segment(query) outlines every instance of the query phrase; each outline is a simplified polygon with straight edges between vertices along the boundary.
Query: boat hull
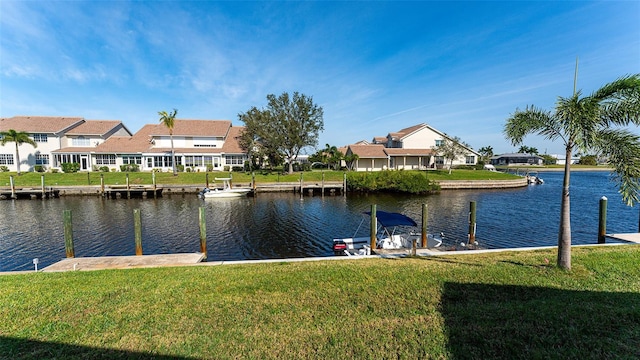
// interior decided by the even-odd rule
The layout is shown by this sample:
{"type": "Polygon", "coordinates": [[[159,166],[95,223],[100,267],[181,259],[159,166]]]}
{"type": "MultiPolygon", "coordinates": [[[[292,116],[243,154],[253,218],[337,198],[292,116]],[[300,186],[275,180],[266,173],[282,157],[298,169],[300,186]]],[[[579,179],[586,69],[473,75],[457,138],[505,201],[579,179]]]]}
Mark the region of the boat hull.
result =
{"type": "Polygon", "coordinates": [[[208,192],[202,193],[202,197],[206,199],[213,198],[229,198],[242,197],[246,197],[251,190],[245,189],[226,189],[222,190],[212,190],[208,192]]]}

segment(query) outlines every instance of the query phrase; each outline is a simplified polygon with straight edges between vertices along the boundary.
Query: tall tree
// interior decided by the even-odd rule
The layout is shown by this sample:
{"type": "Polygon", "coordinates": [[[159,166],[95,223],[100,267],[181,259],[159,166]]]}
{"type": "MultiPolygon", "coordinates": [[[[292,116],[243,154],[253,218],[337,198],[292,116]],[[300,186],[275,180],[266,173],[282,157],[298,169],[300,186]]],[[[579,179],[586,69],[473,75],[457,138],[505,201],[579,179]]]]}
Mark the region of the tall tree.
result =
{"type": "Polygon", "coordinates": [[[449,174],[451,174],[454,160],[462,156],[466,155],[468,151],[467,149],[468,145],[461,141],[460,137],[447,138],[445,137],[442,141],[441,145],[433,147],[434,152],[437,156],[441,156],[450,162],[449,169],[449,174]]]}
{"type": "Polygon", "coordinates": [[[9,131],[0,132],[0,144],[4,146],[8,142],[15,142],[15,147],[17,166],[17,175],[21,175],[20,165],[19,146],[24,143],[29,144],[36,148],[37,144],[34,140],[30,138],[27,132],[18,131],[11,129],[7,130],[9,131]]]}
{"type": "Polygon", "coordinates": [[[168,128],[170,136],[171,148],[171,154],[173,175],[177,177],[177,169],[176,165],[174,148],[173,135],[173,131],[175,123],[175,118],[177,114],[177,109],[173,109],[173,111],[169,112],[163,111],[157,112],[160,117],[159,121],[168,128]]]}
{"type": "Polygon", "coordinates": [[[239,114],[239,119],[245,123],[245,136],[256,140],[269,153],[277,152],[283,154],[289,165],[288,172],[293,174],[293,162],[304,147],[317,145],[319,133],[324,129],[323,116],[323,109],[314,103],[311,97],[295,92],[292,97],[286,92],[277,97],[272,94],[267,95],[268,104],[266,108],[262,110],[253,107],[245,113],[239,114]]]}
{"type": "Polygon", "coordinates": [[[571,156],[575,149],[584,152],[592,151],[607,157],[614,170],[614,177],[619,186],[619,191],[626,202],[630,206],[639,200],[640,188],[640,138],[623,127],[631,124],[640,125],[640,74],[626,76],[605,85],[590,95],[582,97],[581,92],[576,90],[577,70],[576,66],[573,95],[567,98],[558,96],[555,112],[546,111],[531,105],[523,111],[518,109],[508,118],[504,128],[505,136],[515,145],[521,144],[526,135],[537,134],[551,141],[560,140],[564,143],[566,158],[561,199],[560,223],[559,228],[557,266],[566,269],[571,269],[571,238],[569,189],[570,185],[571,156]]]}

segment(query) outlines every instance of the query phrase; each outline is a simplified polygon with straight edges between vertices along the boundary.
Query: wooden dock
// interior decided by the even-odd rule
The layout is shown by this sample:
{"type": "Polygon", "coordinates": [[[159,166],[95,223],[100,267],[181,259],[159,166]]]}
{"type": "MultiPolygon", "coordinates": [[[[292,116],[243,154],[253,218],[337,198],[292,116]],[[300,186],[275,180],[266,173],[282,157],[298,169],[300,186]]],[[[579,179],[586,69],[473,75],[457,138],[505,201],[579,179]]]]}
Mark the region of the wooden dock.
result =
{"type": "Polygon", "coordinates": [[[13,192],[11,188],[0,188],[0,199],[41,199],[48,198],[59,197],[60,191],[51,187],[47,187],[43,189],[29,188],[17,188],[13,190],[13,192]]]}
{"type": "Polygon", "coordinates": [[[140,185],[135,186],[117,185],[110,186],[104,186],[103,196],[114,199],[119,198],[147,198],[162,197],[163,188],[154,186],[140,185]]]}
{"type": "Polygon", "coordinates": [[[622,233],[620,234],[608,234],[607,233],[606,238],[608,238],[625,241],[640,244],[640,233],[622,233]]]}
{"type": "Polygon", "coordinates": [[[79,271],[111,269],[144,268],[150,267],[185,266],[200,263],[206,256],[201,253],[184,253],[180,254],[166,254],[130,256],[82,257],[66,258],[43,269],[44,272],[75,271],[79,271]]]}

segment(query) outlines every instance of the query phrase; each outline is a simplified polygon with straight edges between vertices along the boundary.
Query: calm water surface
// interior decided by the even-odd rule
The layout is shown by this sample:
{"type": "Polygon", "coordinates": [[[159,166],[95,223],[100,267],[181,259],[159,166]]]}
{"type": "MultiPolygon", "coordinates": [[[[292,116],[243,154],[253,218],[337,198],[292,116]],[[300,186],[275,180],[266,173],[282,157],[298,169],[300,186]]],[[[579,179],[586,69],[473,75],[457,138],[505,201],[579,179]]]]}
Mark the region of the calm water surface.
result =
{"type": "MultiPolygon", "coordinates": [[[[445,232],[445,245],[454,245],[467,239],[469,202],[477,202],[477,239],[484,248],[496,248],[556,245],[562,180],[562,172],[545,172],[540,174],[546,184],[512,190],[446,191],[438,195],[414,196],[379,194],[374,195],[318,196],[300,198],[299,194],[258,194],[255,198],[237,199],[199,199],[194,195],[174,195],[156,199],[104,199],[97,197],[69,197],[47,200],[0,200],[0,271],[27,270],[33,269],[32,259],[39,258],[41,268],[65,258],[62,214],[65,209],[72,210],[75,251],[77,257],[117,255],[134,255],[133,210],[139,208],[142,215],[143,250],[145,254],[199,252],[198,208],[206,207],[208,252],[210,261],[229,260],[283,258],[332,255],[331,244],[333,238],[352,236],[363,218],[362,212],[370,209],[371,204],[376,204],[379,210],[402,212],[411,216],[419,223],[422,203],[428,204],[428,226],[430,232],[445,232]]],[[[599,198],[608,196],[607,233],[638,232],[638,208],[625,206],[607,172],[573,172],[571,180],[572,238],[574,244],[597,243],[599,198]]],[[[358,235],[369,234],[366,220],[358,235]]]]}

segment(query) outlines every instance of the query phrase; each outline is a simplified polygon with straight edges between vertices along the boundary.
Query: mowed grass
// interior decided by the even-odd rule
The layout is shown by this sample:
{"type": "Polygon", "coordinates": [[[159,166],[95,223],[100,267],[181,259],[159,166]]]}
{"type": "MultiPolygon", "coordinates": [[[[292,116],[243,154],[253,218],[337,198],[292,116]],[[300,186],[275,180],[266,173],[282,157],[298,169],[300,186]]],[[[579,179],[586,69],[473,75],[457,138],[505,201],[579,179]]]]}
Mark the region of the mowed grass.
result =
{"type": "MultiPolygon", "coordinates": [[[[42,173],[26,172],[19,176],[14,172],[0,172],[0,186],[10,186],[10,176],[13,176],[15,187],[40,187],[42,182],[42,174],[45,178],[45,186],[71,186],[100,185],[103,178],[105,185],[122,185],[126,184],[128,174],[130,185],[151,185],[153,181],[151,172],[136,172],[130,173],[116,172],[102,173],[98,172],[66,173],[42,173]]],[[[345,172],[339,171],[313,171],[289,174],[274,172],[257,172],[253,174],[244,172],[212,172],[208,173],[209,182],[213,184],[215,177],[232,177],[235,183],[249,184],[254,178],[257,183],[300,182],[301,175],[304,182],[321,182],[324,176],[324,181],[343,181],[345,172]]],[[[445,170],[427,171],[427,178],[433,181],[460,180],[506,180],[518,178],[511,174],[481,170],[456,169],[450,174],[445,170]]],[[[183,172],[174,177],[172,173],[162,172],[156,174],[156,185],[205,185],[207,180],[207,173],[201,172],[183,172]]]]}
{"type": "Polygon", "coordinates": [[[0,276],[0,359],[174,358],[229,359],[307,358],[326,359],[364,358],[369,359],[484,359],[488,358],[623,359],[640,359],[640,246],[611,246],[607,247],[573,247],[573,271],[567,272],[554,267],[554,250],[390,259],[376,259],[117,270],[87,272],[39,273],[0,276]]]}

